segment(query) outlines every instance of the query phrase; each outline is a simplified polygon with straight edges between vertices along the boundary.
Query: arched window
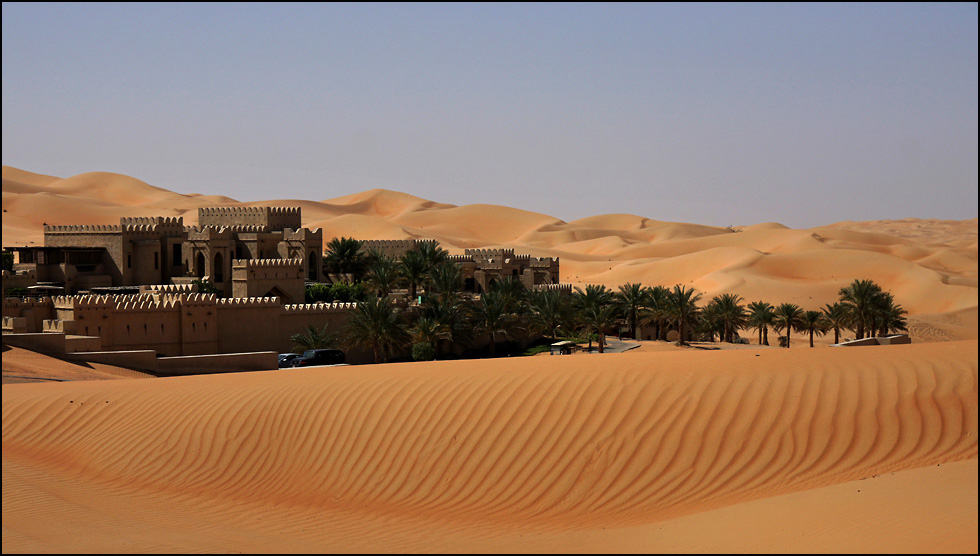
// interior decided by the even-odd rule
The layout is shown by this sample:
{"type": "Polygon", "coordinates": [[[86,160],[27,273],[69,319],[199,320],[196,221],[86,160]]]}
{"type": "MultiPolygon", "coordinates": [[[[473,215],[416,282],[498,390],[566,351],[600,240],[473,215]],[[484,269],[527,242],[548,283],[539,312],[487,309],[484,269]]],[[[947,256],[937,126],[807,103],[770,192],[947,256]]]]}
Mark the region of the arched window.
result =
{"type": "Polygon", "coordinates": [[[317,281],[316,255],[316,251],[311,251],[308,258],[308,277],[310,281],[317,281]]]}
{"type": "Polygon", "coordinates": [[[196,265],[197,275],[198,279],[203,279],[205,276],[205,267],[206,263],[205,261],[205,257],[203,253],[198,253],[196,260],[196,265]]]}

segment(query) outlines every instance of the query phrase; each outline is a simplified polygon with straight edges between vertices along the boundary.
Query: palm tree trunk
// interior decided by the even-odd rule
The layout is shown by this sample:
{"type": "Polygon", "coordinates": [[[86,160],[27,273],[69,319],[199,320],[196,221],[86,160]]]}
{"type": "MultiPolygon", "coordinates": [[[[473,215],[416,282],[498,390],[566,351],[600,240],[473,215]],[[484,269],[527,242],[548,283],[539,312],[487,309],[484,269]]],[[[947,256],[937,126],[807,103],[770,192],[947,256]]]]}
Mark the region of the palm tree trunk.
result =
{"type": "Polygon", "coordinates": [[[814,332],[811,330],[809,334],[810,343],[810,347],[813,348],[814,346],[813,337],[814,339],[814,332]]]}
{"type": "Polygon", "coordinates": [[[769,346],[770,345],[768,341],[768,327],[764,325],[763,330],[763,345],[769,346]]]}
{"type": "Polygon", "coordinates": [[[840,339],[840,332],[839,328],[836,327],[834,328],[835,332],[835,344],[840,343],[839,341],[840,339]]]}

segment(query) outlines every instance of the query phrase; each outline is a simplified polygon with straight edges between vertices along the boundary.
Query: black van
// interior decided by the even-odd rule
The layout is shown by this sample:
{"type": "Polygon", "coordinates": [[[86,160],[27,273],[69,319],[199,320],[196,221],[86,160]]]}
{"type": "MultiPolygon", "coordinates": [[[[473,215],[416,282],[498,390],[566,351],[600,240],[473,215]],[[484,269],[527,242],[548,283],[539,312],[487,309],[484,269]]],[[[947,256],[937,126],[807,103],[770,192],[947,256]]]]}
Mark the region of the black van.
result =
{"type": "Polygon", "coordinates": [[[291,367],[323,366],[332,365],[346,365],[346,360],[345,355],[342,350],[332,349],[315,349],[304,352],[302,356],[292,360],[289,363],[291,367]]]}

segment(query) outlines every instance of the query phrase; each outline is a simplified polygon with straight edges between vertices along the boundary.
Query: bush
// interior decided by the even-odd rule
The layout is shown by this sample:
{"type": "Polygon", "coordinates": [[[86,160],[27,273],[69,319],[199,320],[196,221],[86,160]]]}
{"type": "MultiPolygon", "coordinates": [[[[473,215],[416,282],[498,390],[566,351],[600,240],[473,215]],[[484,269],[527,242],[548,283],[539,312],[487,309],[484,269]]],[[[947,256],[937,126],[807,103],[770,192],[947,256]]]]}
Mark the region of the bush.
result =
{"type": "Polygon", "coordinates": [[[7,288],[4,292],[4,296],[7,297],[21,298],[25,296],[29,293],[29,290],[26,288],[13,287],[15,288],[7,288]]]}
{"type": "Polygon", "coordinates": [[[11,271],[13,270],[14,256],[12,252],[2,252],[2,270],[11,271]]]}
{"type": "Polygon", "coordinates": [[[326,303],[341,302],[364,301],[367,296],[367,290],[363,283],[358,282],[351,284],[342,282],[338,282],[331,285],[320,283],[311,284],[306,287],[305,299],[307,303],[313,303],[322,302],[326,303]]]}
{"type": "Polygon", "coordinates": [[[435,359],[435,349],[429,342],[419,342],[417,343],[413,343],[412,348],[412,356],[415,361],[430,361],[435,359]]]}
{"type": "Polygon", "coordinates": [[[207,280],[200,279],[196,279],[191,282],[197,285],[198,292],[204,294],[214,294],[222,298],[224,294],[222,290],[216,287],[211,281],[207,280]]]}

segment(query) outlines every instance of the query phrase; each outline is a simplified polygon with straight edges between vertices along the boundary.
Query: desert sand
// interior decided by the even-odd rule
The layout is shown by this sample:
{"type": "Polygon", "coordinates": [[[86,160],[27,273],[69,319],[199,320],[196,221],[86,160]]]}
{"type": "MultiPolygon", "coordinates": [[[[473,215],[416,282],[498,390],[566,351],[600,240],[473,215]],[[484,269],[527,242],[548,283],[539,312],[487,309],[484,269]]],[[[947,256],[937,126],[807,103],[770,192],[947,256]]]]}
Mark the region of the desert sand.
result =
{"type": "MultiPolygon", "coordinates": [[[[248,205],[302,206],[304,225],[323,228],[325,237],[352,236],[362,239],[435,238],[447,249],[506,247],[561,259],[561,281],[576,284],[687,284],[709,297],[725,292],[813,309],[836,300],[839,288],[856,278],[874,279],[908,310],[913,345],[828,349],[831,339],[818,337],[815,349],[795,335],[792,349],[761,348],[710,351],[654,345],[619,354],[376,365],[157,379],[109,366],[78,365],[15,349],[3,352],[3,552],[442,552],[977,552],[977,221],[911,220],[836,223],[800,231],[772,222],[728,228],[660,221],[632,215],[600,215],[571,222],[504,206],[453,206],[382,189],[322,201],[272,200],[248,205]]],[[[43,224],[113,224],[122,216],[183,216],[186,225],[196,222],[196,207],[237,204],[227,197],[178,194],[119,174],[89,173],[64,179],[3,167],[3,246],[41,244],[43,224]]]]}

